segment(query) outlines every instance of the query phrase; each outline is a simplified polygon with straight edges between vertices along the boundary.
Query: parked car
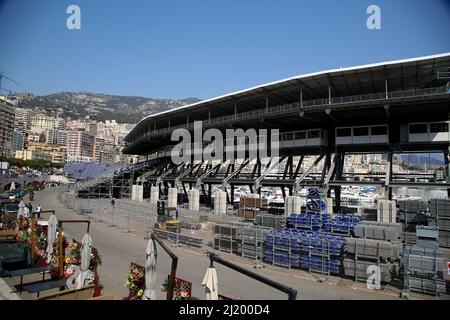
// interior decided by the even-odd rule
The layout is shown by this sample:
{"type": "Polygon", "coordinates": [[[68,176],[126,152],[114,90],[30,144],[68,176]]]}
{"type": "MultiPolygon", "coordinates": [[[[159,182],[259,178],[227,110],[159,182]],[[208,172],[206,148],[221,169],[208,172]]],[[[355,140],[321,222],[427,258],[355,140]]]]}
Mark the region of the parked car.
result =
{"type": "Polygon", "coordinates": [[[4,202],[1,211],[1,212],[6,214],[13,215],[17,216],[17,213],[19,209],[18,203],[10,202],[6,202],[5,204],[4,202]]]}
{"type": "Polygon", "coordinates": [[[0,194],[0,200],[5,199],[16,199],[16,194],[10,192],[6,193],[0,194]]]}

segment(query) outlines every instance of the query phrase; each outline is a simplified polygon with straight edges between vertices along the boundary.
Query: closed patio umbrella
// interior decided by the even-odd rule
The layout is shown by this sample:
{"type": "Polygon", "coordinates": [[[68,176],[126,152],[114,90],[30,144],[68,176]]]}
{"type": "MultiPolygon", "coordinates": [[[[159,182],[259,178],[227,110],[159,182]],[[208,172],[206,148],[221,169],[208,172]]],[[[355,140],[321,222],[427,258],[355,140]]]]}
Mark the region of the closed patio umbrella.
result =
{"type": "Polygon", "coordinates": [[[206,298],[206,300],[218,300],[218,282],[216,269],[213,267],[209,267],[204,277],[202,284],[205,288],[206,298]]]}
{"type": "Polygon", "coordinates": [[[17,218],[19,218],[19,217],[24,215],[25,202],[24,204],[23,200],[21,200],[18,206],[19,208],[17,214],[17,218]]]}
{"type": "Polygon", "coordinates": [[[10,186],[10,191],[11,191],[15,190],[15,182],[13,181],[10,186]]]}
{"type": "Polygon", "coordinates": [[[156,241],[151,238],[148,242],[146,250],[145,274],[145,288],[142,300],[156,300],[156,290],[155,292],[156,284],[156,276],[157,254],[158,256],[156,241]]]}
{"type": "Polygon", "coordinates": [[[81,271],[76,280],[76,289],[79,289],[83,287],[85,283],[86,279],[88,279],[90,262],[91,258],[92,241],[91,237],[88,233],[86,234],[85,234],[81,242],[81,271]]]}
{"type": "Polygon", "coordinates": [[[47,234],[47,246],[46,250],[47,256],[46,262],[49,263],[51,262],[54,255],[53,250],[53,242],[55,242],[56,238],[56,234],[58,223],[58,221],[55,214],[53,214],[49,217],[48,221],[47,234]]]}

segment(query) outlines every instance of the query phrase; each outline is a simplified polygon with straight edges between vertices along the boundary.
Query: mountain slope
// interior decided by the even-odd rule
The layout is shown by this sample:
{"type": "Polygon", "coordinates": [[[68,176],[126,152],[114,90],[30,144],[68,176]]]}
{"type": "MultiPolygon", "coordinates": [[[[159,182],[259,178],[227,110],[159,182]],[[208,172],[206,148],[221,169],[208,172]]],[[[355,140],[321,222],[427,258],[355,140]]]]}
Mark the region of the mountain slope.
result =
{"type": "Polygon", "coordinates": [[[16,95],[19,99],[19,107],[30,109],[40,109],[51,114],[59,113],[63,117],[70,117],[74,119],[82,118],[88,116],[92,119],[100,121],[108,119],[114,119],[121,122],[135,123],[145,116],[175,108],[200,101],[199,99],[190,97],[181,100],[167,99],[158,99],[133,96],[119,96],[96,93],[84,92],[62,92],[43,96],[36,96],[26,93],[16,95]]]}

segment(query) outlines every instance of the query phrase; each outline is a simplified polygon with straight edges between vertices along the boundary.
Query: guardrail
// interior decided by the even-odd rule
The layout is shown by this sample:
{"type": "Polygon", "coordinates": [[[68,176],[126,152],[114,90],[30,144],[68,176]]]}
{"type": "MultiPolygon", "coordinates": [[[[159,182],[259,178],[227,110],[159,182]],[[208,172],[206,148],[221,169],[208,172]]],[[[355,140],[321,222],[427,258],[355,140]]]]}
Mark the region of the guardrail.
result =
{"type": "Polygon", "coordinates": [[[190,245],[188,246],[202,247],[203,245],[203,240],[198,238],[191,237],[179,234],[179,233],[166,230],[163,230],[154,228],[151,232],[159,237],[159,238],[167,240],[176,246],[178,246],[181,244],[190,245]]]}

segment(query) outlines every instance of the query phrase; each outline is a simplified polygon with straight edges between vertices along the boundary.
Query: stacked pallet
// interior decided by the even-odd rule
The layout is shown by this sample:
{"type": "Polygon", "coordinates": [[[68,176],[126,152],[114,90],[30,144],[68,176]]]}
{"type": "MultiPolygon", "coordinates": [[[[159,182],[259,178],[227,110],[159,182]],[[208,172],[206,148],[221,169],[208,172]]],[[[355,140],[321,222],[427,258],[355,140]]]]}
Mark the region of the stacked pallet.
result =
{"type": "Polygon", "coordinates": [[[238,229],[237,238],[236,238],[238,243],[237,252],[242,255],[240,256],[255,259],[262,259],[264,253],[263,248],[264,242],[268,234],[272,233],[272,229],[268,228],[259,227],[253,226],[249,226],[238,229]]]}
{"type": "Polygon", "coordinates": [[[377,221],[380,222],[396,222],[397,218],[397,209],[394,201],[386,200],[378,200],[377,203],[377,221]]]}
{"type": "Polygon", "coordinates": [[[279,265],[289,267],[294,267],[307,269],[312,272],[329,273],[339,273],[341,266],[341,260],[345,239],[341,236],[325,234],[318,232],[301,230],[287,229],[289,230],[279,231],[269,234],[266,238],[265,245],[264,260],[275,265],[279,265]]]}
{"type": "Polygon", "coordinates": [[[356,238],[347,238],[347,243],[345,248],[346,256],[344,260],[344,273],[348,276],[355,277],[356,282],[357,280],[365,281],[371,274],[369,266],[376,266],[380,268],[381,282],[386,283],[390,282],[393,278],[393,276],[399,274],[400,264],[400,256],[402,249],[402,243],[399,241],[391,241],[356,238]]]}
{"type": "Polygon", "coordinates": [[[214,224],[214,244],[213,246],[215,250],[223,251],[232,253],[237,252],[238,244],[237,240],[238,236],[238,231],[240,228],[239,226],[235,226],[224,224],[214,224]]]}
{"type": "Polygon", "coordinates": [[[424,248],[416,246],[407,246],[404,251],[404,262],[403,260],[405,271],[405,287],[410,291],[433,295],[438,295],[441,293],[446,291],[446,286],[445,281],[443,278],[443,267],[442,250],[438,248],[433,249],[429,248],[424,248]]]}
{"type": "Polygon", "coordinates": [[[244,197],[240,197],[239,210],[239,216],[245,219],[252,220],[260,213],[261,204],[261,200],[258,194],[249,194],[244,197]]]}
{"type": "Polygon", "coordinates": [[[402,245],[401,241],[391,242],[386,241],[369,239],[351,238],[347,238],[346,248],[346,252],[352,255],[365,258],[378,259],[394,262],[400,259],[400,254],[402,250],[402,245]]]}
{"type": "Polygon", "coordinates": [[[379,240],[392,241],[400,239],[402,235],[402,229],[401,224],[397,223],[378,222],[366,221],[362,221],[355,226],[354,231],[355,237],[362,238],[366,238],[379,240]]]}
{"type": "Polygon", "coordinates": [[[282,203],[270,202],[267,207],[267,212],[268,214],[277,215],[284,215],[285,211],[285,207],[284,203],[282,203]]]}
{"type": "Polygon", "coordinates": [[[430,213],[439,231],[439,246],[441,247],[450,248],[450,199],[432,199],[429,203],[430,213]]]}
{"type": "Polygon", "coordinates": [[[359,223],[360,219],[358,216],[338,214],[339,215],[320,214],[316,214],[303,213],[299,214],[293,214],[289,216],[288,222],[291,227],[299,229],[320,230],[326,232],[334,233],[345,234],[349,235],[354,232],[355,226],[359,223]]]}
{"type": "Polygon", "coordinates": [[[260,214],[255,217],[255,219],[254,223],[261,226],[266,227],[272,228],[276,230],[280,230],[285,229],[286,225],[286,218],[287,217],[283,216],[268,214],[260,214]]]}
{"type": "Polygon", "coordinates": [[[344,258],[343,263],[345,276],[354,277],[358,281],[365,281],[371,275],[368,272],[370,266],[377,265],[380,269],[380,281],[384,283],[388,283],[392,281],[392,277],[397,271],[395,269],[399,267],[394,264],[389,262],[383,262],[375,264],[371,261],[361,260],[357,260],[349,258],[344,258]]]}
{"type": "Polygon", "coordinates": [[[398,221],[403,224],[403,230],[407,232],[415,232],[416,226],[421,225],[427,225],[428,223],[426,212],[427,212],[427,204],[425,201],[417,200],[399,200],[397,203],[399,208],[398,221]]]}

